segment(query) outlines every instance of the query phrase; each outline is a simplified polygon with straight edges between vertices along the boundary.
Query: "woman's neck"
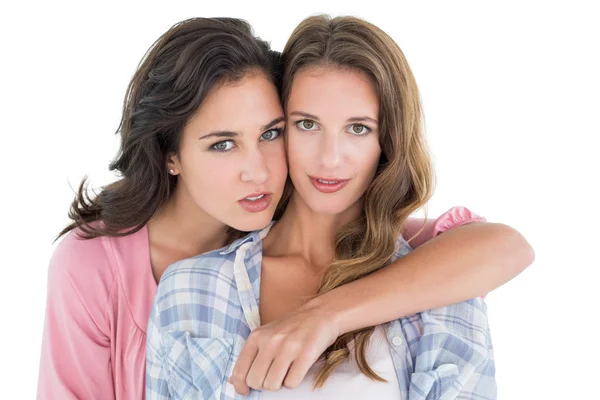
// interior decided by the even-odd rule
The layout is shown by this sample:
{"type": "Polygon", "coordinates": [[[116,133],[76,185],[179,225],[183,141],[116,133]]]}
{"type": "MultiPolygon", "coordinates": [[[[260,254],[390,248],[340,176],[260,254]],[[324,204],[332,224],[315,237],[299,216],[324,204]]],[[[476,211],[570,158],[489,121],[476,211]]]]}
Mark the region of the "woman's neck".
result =
{"type": "Polygon", "coordinates": [[[264,241],[263,247],[265,256],[278,257],[291,256],[300,257],[308,264],[320,270],[329,266],[335,255],[335,244],[337,235],[345,225],[358,218],[362,205],[358,204],[340,214],[327,214],[315,212],[294,192],[281,219],[275,224],[264,241]]]}
{"type": "Polygon", "coordinates": [[[161,247],[173,249],[181,254],[186,254],[190,257],[222,247],[226,244],[228,236],[228,227],[202,211],[188,194],[176,189],[169,201],[160,208],[148,224],[150,242],[160,243],[161,247]]]}

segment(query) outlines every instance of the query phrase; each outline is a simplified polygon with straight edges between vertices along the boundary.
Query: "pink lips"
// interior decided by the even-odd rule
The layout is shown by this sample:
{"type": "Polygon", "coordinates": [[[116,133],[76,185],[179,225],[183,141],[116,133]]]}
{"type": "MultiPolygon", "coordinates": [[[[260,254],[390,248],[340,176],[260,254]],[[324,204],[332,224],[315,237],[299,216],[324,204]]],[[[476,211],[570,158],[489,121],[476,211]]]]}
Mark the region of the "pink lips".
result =
{"type": "Polygon", "coordinates": [[[255,213],[263,211],[267,209],[271,202],[273,196],[269,193],[258,193],[254,194],[251,194],[240,200],[239,201],[240,206],[246,211],[255,213]]]}
{"type": "Polygon", "coordinates": [[[314,187],[319,191],[323,193],[333,193],[338,191],[342,189],[349,181],[348,179],[328,178],[321,178],[309,177],[314,187]]]}

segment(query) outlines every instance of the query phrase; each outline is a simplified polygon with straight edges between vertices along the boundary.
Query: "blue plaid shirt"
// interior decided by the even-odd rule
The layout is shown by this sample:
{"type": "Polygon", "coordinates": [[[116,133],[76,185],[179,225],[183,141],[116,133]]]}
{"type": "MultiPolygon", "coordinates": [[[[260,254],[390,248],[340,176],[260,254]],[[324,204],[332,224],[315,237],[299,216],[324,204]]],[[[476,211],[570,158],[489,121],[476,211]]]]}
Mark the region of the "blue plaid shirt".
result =
{"type": "MultiPolygon", "coordinates": [[[[149,322],[147,333],[146,399],[218,399],[222,400],[261,399],[261,391],[252,390],[248,398],[237,394],[228,379],[245,342],[252,330],[260,325],[259,310],[260,279],[262,255],[262,240],[269,231],[269,226],[263,230],[252,233],[224,248],[173,264],[164,274],[159,285],[149,322]]],[[[387,324],[386,332],[399,384],[401,398],[414,400],[453,399],[491,400],[496,398],[495,368],[485,305],[482,299],[479,298],[432,310],[396,320],[387,324]]],[[[412,250],[406,241],[400,238],[394,260],[412,250]]]]}

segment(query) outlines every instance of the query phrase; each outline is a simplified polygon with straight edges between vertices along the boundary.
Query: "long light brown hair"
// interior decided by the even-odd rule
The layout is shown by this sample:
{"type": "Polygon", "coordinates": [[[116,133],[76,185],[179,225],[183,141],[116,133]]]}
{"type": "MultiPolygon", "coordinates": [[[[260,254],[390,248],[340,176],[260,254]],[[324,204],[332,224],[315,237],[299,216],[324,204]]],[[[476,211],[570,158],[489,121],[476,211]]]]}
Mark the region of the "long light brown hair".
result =
{"type": "MultiPolygon", "coordinates": [[[[422,113],[419,94],[415,79],[401,50],[391,37],[374,25],[358,18],[345,16],[333,18],[321,15],[307,18],[294,30],[283,51],[284,71],[282,91],[283,103],[287,105],[295,74],[301,69],[319,66],[324,66],[361,71],[371,79],[380,101],[379,120],[379,138],[382,152],[378,170],[364,197],[364,209],[361,217],[348,225],[338,234],[336,242],[335,259],[326,271],[317,293],[321,294],[365,276],[385,266],[393,255],[397,240],[409,215],[424,206],[431,197],[433,189],[433,172],[422,128],[422,113]]],[[[322,357],[323,364],[315,377],[314,386],[321,387],[338,365],[350,357],[349,343],[354,339],[355,357],[360,371],[373,380],[384,381],[370,367],[366,359],[366,347],[375,328],[371,327],[342,335],[325,352],[322,357]]]]}

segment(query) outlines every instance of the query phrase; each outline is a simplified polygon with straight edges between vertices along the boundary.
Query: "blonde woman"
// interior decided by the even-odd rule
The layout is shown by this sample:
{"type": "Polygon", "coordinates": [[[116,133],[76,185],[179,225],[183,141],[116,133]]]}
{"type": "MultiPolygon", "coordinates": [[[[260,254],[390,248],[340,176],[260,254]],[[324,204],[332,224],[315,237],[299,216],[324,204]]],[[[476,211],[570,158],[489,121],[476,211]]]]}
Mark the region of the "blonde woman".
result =
{"type": "MultiPolygon", "coordinates": [[[[322,16],[308,18],[296,28],[284,50],[283,102],[286,111],[288,164],[292,186],[288,186],[275,222],[223,248],[171,265],[161,279],[148,326],[146,393],[148,399],[184,398],[221,399],[253,398],[276,399],[376,399],[495,398],[494,363],[485,307],[477,289],[469,298],[454,294],[445,298],[447,306],[427,311],[403,313],[391,307],[372,307],[379,288],[383,304],[393,299],[412,300],[391,294],[390,283],[404,264],[414,275],[432,261],[437,249],[446,257],[454,250],[470,253],[449,235],[436,249],[433,241],[414,251],[401,234],[410,214],[426,204],[432,193],[432,170],[421,127],[421,113],[417,87],[403,54],[390,37],[373,25],[352,17],[327,18],[322,16]],[[336,291],[337,303],[330,295],[328,308],[320,307],[319,300],[336,291]],[[361,299],[371,307],[360,307],[361,299]]],[[[521,237],[502,249],[525,266],[532,262],[532,251],[521,237]]],[[[442,291],[459,277],[464,277],[460,259],[433,279],[442,291]]],[[[500,242],[489,241],[478,249],[494,253],[500,242]]],[[[472,263],[475,252],[464,258],[472,263]]]]}

